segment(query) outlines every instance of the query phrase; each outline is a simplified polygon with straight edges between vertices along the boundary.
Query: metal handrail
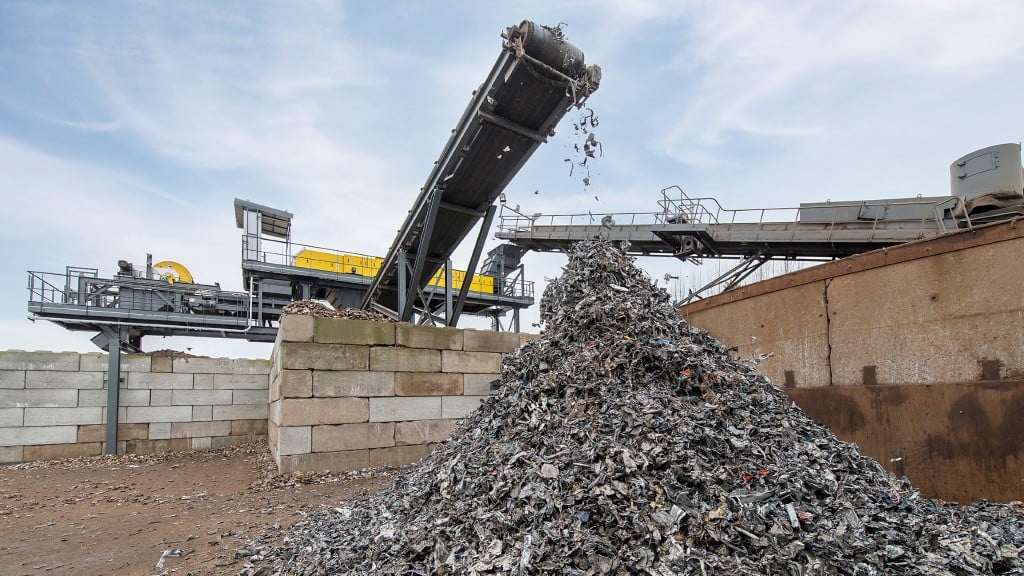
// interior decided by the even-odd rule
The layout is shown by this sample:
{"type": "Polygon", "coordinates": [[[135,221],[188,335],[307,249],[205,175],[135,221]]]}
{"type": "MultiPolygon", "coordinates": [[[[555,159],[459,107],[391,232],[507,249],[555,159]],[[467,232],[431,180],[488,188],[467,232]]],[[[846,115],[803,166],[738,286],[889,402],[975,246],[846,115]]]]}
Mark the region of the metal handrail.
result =
{"type": "MultiPolygon", "coordinates": [[[[824,208],[834,208],[829,222],[813,222],[813,224],[824,224],[831,233],[845,226],[853,225],[855,221],[837,220],[839,210],[845,208],[859,208],[865,205],[872,205],[873,200],[834,202],[828,202],[826,206],[777,207],[745,209],[726,209],[715,198],[689,197],[679,186],[671,186],[661,190],[662,198],[658,201],[660,212],[615,212],[604,214],[536,214],[528,216],[516,210],[504,209],[499,215],[498,232],[513,233],[521,232],[540,233],[549,228],[553,234],[563,227],[613,225],[617,228],[634,225],[672,225],[715,226],[730,229],[735,225],[743,225],[746,229],[755,224],[757,233],[764,232],[769,225],[811,223],[801,221],[801,214],[808,209],[820,210],[824,208]],[[668,195],[674,190],[676,197],[668,195]]],[[[922,229],[933,225],[943,232],[947,231],[948,213],[964,219],[968,228],[972,226],[969,217],[956,213],[959,199],[953,197],[940,200],[916,199],[899,201],[885,200],[885,206],[916,206],[931,207],[921,211],[932,216],[901,220],[876,216],[870,219],[856,220],[857,224],[869,225],[873,235],[878,230],[880,222],[920,222],[922,229]]]]}

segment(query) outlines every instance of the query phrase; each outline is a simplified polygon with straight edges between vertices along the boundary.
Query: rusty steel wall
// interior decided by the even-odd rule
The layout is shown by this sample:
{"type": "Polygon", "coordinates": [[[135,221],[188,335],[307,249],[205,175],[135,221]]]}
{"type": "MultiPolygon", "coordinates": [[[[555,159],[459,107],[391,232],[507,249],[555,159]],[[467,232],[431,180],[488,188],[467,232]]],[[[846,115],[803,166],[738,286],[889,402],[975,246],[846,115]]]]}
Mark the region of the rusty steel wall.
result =
{"type": "Polygon", "coordinates": [[[1024,224],[1012,221],[865,254],[781,276],[682,307],[679,314],[735,349],[737,355],[755,362],[757,369],[785,390],[810,416],[828,425],[840,438],[854,442],[894,474],[905,474],[924,495],[959,501],[1024,499],[1024,272],[1024,224]]]}

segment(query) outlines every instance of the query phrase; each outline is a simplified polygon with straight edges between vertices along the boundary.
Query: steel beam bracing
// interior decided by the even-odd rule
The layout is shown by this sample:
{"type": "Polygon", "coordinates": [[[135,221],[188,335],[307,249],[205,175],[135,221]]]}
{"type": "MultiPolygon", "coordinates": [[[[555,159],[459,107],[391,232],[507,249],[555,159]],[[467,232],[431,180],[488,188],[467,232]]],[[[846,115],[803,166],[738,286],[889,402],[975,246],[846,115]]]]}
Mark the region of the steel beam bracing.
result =
{"type": "MultiPolygon", "coordinates": [[[[483,247],[496,211],[496,207],[492,205],[488,207],[481,226],[466,272],[466,278],[471,279],[476,272],[477,266],[482,253],[483,247]]],[[[470,283],[468,280],[461,286],[454,308],[450,304],[448,308],[451,312],[447,322],[447,326],[456,326],[465,305],[466,299],[469,293],[470,283]]],[[[448,286],[451,286],[451,281],[449,276],[448,286]]]]}
{"type": "Polygon", "coordinates": [[[696,299],[702,299],[706,293],[717,287],[721,286],[721,291],[726,291],[735,287],[764,264],[772,259],[759,253],[743,258],[736,266],[694,291],[690,292],[686,297],[673,305],[677,307],[696,299]]]}
{"type": "Polygon", "coordinates": [[[582,52],[562,39],[560,32],[526,22],[506,30],[502,51],[485,81],[476,91],[432,170],[362,300],[362,307],[397,311],[400,318],[408,319],[415,304],[413,300],[476,224],[480,221],[505,187],[573,105],[580,105],[598,86],[601,70],[596,66],[585,66],[582,52]],[[399,266],[399,253],[404,251],[414,263],[403,292],[397,284],[404,271],[399,266]]]}

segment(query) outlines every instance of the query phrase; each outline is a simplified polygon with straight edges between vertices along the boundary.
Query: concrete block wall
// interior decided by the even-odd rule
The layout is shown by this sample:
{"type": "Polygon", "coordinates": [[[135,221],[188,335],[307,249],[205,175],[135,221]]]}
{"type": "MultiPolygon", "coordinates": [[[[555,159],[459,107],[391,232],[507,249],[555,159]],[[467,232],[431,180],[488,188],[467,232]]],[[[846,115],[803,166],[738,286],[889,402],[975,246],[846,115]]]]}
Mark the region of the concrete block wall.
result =
{"type": "Polygon", "coordinates": [[[535,335],[338,319],[290,315],[283,317],[274,350],[271,376],[269,438],[271,450],[281,472],[328,470],[336,471],[382,466],[397,466],[414,462],[429,454],[435,445],[447,438],[459,420],[473,411],[491,392],[492,384],[500,379],[502,357],[535,335]]]}
{"type": "MultiPolygon", "coordinates": [[[[264,360],[213,358],[176,358],[135,354],[122,356],[118,414],[118,453],[154,453],[172,450],[211,449],[266,436],[270,361],[264,360]]],[[[0,351],[0,462],[17,462],[103,454],[105,444],[108,358],[104,353],[0,351]]]]}

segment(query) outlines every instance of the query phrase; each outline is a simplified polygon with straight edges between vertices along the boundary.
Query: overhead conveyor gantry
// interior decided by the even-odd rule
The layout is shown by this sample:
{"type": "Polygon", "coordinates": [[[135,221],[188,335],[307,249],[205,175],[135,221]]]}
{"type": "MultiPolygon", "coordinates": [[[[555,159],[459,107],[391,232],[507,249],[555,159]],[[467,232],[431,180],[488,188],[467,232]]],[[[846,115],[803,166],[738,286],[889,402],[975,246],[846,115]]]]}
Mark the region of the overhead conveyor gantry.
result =
{"type": "Polygon", "coordinates": [[[950,167],[951,195],[946,196],[806,203],[796,208],[775,208],[726,210],[713,198],[690,198],[677,185],[663,190],[659,212],[594,215],[590,214],[526,216],[514,210],[503,211],[496,237],[529,251],[565,251],[579,241],[596,238],[627,243],[630,254],[649,256],[670,256],[697,263],[704,258],[738,259],[736,266],[691,294],[685,302],[717,287],[727,290],[737,285],[759,267],[772,259],[805,260],[829,260],[936,236],[985,223],[1020,217],[1024,212],[1024,176],[1020,144],[1010,143],[979,149],[957,160],[950,167]]]}
{"type": "MultiPolygon", "coordinates": [[[[478,88],[434,166],[363,299],[362,306],[387,313],[403,321],[410,320],[415,308],[422,314],[436,315],[424,290],[435,273],[448,262],[454,251],[477,223],[482,223],[466,273],[474,274],[495,210],[495,200],[540,144],[544,142],[570,107],[581,105],[600,84],[600,67],[585,65],[583,52],[566,42],[559,29],[543,27],[526,21],[505,31],[503,49],[485,82],[478,88]]],[[[451,326],[456,324],[468,292],[465,285],[446,321],[451,326]]]]}

